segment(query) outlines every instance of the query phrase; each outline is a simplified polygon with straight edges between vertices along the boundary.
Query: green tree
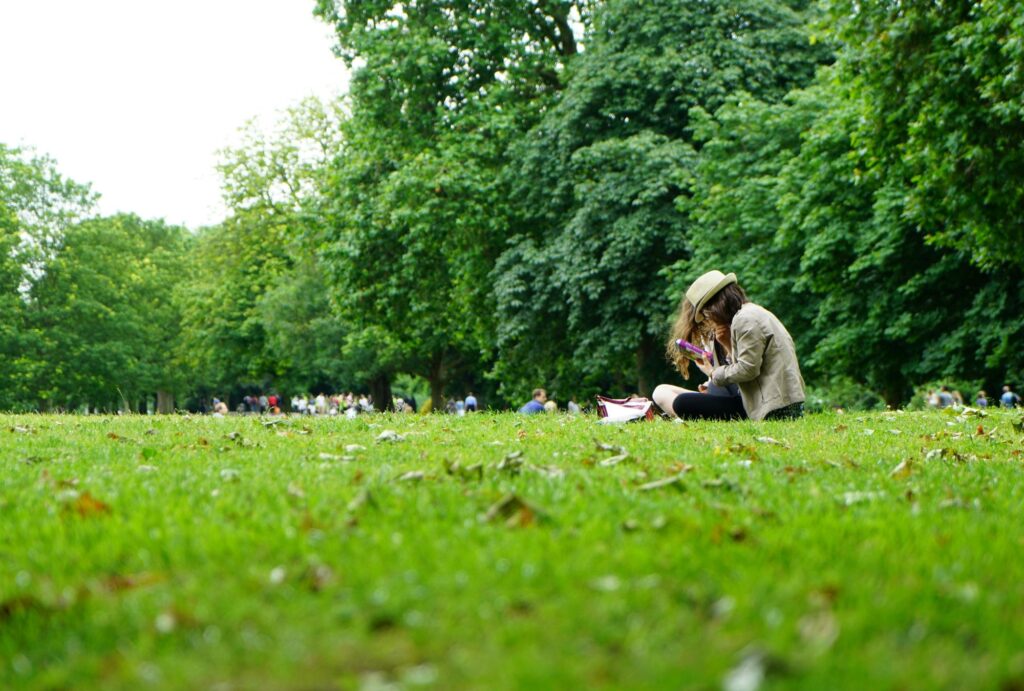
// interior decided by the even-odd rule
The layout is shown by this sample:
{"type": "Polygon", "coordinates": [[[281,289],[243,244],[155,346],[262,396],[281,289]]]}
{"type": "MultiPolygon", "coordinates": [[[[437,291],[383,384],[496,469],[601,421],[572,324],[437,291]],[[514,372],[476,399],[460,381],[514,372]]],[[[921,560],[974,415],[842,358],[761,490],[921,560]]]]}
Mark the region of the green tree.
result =
{"type": "Polygon", "coordinates": [[[40,336],[25,320],[30,287],[44,272],[67,228],[88,213],[96,199],[89,187],[61,177],[52,158],[34,155],[31,151],[0,145],[0,388],[4,393],[3,407],[9,409],[33,409],[39,402],[32,384],[50,365],[42,359],[40,336]]]}
{"type": "Polygon", "coordinates": [[[143,221],[127,214],[112,217],[88,219],[66,229],[42,276],[33,282],[29,296],[27,320],[30,328],[40,337],[41,359],[48,365],[33,384],[44,407],[75,408],[84,404],[114,410],[122,404],[132,411],[139,410],[139,403],[160,391],[167,399],[181,382],[170,360],[178,328],[178,315],[171,302],[170,286],[183,273],[185,230],[156,221],[143,221]]]}
{"type": "Polygon", "coordinates": [[[697,158],[690,113],[696,107],[714,111],[734,92],[744,91],[766,101],[780,100],[788,90],[811,80],[816,66],[831,57],[828,48],[812,45],[805,27],[807,4],[755,1],[692,3],[609,0],[597,11],[586,51],[569,70],[565,91],[517,151],[513,198],[519,201],[513,246],[499,264],[499,271],[521,276],[516,257],[531,258],[533,284],[552,283],[527,297],[522,279],[499,279],[499,316],[502,325],[497,372],[523,396],[539,370],[576,393],[610,385],[620,390],[650,392],[655,377],[665,372],[660,346],[666,327],[668,281],[660,269],[687,256],[688,219],[676,208],[677,198],[686,194],[697,158]],[[542,329],[543,322],[560,324],[559,329],[542,329]],[[520,342],[529,333],[529,346],[520,342]]]}
{"type": "Polygon", "coordinates": [[[346,370],[339,366],[344,327],[334,315],[327,297],[327,287],[313,253],[320,201],[328,172],[327,162],[341,148],[340,123],[344,116],[339,104],[325,104],[312,97],[287,110],[269,133],[252,121],[243,129],[241,145],[221,151],[220,168],[224,197],[233,214],[219,226],[201,231],[192,251],[192,271],[176,293],[186,326],[178,350],[179,361],[196,375],[197,393],[227,393],[244,386],[300,390],[347,384],[338,380],[346,370]]]}
{"type": "Polygon", "coordinates": [[[868,3],[834,0],[829,3],[835,32],[846,45],[838,76],[856,93],[860,110],[855,136],[857,150],[863,150],[864,171],[899,183],[900,193],[907,197],[900,214],[931,242],[965,251],[981,267],[1024,266],[1024,190],[1017,182],[1024,174],[1024,149],[1019,145],[1024,124],[1024,16],[1015,0],[980,2],[905,3],[894,0],[868,3]]]}
{"type": "Polygon", "coordinates": [[[376,353],[370,375],[382,382],[402,371],[429,379],[435,407],[442,402],[446,384],[488,357],[494,323],[488,276],[505,238],[507,197],[500,176],[510,144],[525,132],[560,82],[558,73],[577,52],[575,29],[588,15],[589,2],[560,0],[535,3],[434,0],[397,6],[380,2],[321,3],[320,12],[337,30],[340,52],[355,69],[351,89],[352,117],[336,168],[335,195],[321,249],[333,277],[336,300],[353,329],[349,346],[376,353]]]}

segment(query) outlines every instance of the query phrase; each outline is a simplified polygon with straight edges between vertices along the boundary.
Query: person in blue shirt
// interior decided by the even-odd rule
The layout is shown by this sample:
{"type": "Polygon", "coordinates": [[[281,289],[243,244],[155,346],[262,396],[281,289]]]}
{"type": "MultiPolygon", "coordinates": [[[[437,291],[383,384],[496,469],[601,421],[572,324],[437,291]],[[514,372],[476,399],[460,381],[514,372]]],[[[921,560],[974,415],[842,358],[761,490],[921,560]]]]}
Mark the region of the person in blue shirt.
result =
{"type": "Polygon", "coordinates": [[[473,412],[477,411],[478,407],[478,403],[476,398],[472,392],[469,392],[465,399],[465,408],[466,412],[473,412]]]}
{"type": "Polygon", "coordinates": [[[1011,387],[1008,385],[1003,386],[1003,392],[1000,399],[1003,408],[1013,408],[1021,404],[1021,399],[1019,395],[1012,391],[1011,387]]]}
{"type": "Polygon", "coordinates": [[[538,388],[533,391],[533,399],[520,408],[519,412],[525,414],[530,414],[545,413],[545,408],[544,404],[547,400],[546,391],[542,388],[538,388]]]}

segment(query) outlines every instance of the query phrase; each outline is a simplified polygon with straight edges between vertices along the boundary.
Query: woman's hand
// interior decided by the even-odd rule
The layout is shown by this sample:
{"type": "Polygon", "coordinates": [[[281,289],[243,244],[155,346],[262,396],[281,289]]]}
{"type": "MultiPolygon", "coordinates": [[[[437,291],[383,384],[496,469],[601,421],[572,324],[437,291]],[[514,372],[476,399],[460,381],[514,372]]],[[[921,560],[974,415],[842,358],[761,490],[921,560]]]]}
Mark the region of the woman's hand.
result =
{"type": "Polygon", "coordinates": [[[703,358],[694,361],[697,366],[704,374],[710,378],[713,370],[713,365],[703,358]]]}
{"type": "Polygon", "coordinates": [[[729,325],[715,325],[714,329],[715,331],[715,338],[718,343],[722,344],[728,354],[731,355],[731,333],[729,325]]]}

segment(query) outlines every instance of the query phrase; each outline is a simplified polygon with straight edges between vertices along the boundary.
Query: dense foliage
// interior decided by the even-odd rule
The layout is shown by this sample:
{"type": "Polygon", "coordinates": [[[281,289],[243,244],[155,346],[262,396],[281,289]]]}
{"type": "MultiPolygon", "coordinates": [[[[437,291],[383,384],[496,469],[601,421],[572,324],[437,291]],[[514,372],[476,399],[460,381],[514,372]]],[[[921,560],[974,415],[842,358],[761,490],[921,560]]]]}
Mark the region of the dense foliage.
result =
{"type": "Polygon", "coordinates": [[[939,3],[755,0],[688,2],[661,0],[415,0],[411,2],[319,0],[314,12],[336,32],[338,54],[352,68],[351,92],[339,103],[304,102],[291,110],[273,135],[251,127],[240,147],[223,152],[221,170],[230,218],[196,233],[130,217],[94,218],[89,188],[61,179],[52,161],[0,146],[0,380],[7,408],[138,407],[158,393],[182,401],[263,391],[371,390],[386,407],[396,381],[427,386],[435,403],[473,389],[492,407],[520,403],[535,386],[546,386],[557,399],[649,390],[672,375],[660,352],[670,316],[688,282],[710,267],[737,272],[752,298],[777,313],[793,332],[808,381],[817,391],[871,389],[891,405],[906,404],[917,386],[942,381],[976,382],[993,391],[1022,372],[1024,289],[1024,147],[1024,19],[1012,1],[939,3]]]}

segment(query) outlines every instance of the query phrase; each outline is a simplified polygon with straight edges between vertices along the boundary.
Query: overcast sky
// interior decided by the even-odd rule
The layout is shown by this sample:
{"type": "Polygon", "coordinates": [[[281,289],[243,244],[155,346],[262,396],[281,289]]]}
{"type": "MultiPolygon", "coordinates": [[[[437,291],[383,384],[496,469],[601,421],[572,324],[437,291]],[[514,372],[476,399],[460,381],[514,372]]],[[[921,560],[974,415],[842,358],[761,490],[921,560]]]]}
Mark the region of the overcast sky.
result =
{"type": "Polygon", "coordinates": [[[195,227],[218,222],[225,216],[215,169],[217,149],[237,142],[237,130],[254,116],[270,127],[277,113],[310,95],[332,98],[346,90],[347,78],[343,63],[331,54],[331,29],[312,15],[314,0],[45,0],[0,0],[0,142],[12,146],[29,146],[56,159],[60,173],[78,182],[89,183],[101,196],[99,211],[105,215],[123,211],[195,227]]]}

